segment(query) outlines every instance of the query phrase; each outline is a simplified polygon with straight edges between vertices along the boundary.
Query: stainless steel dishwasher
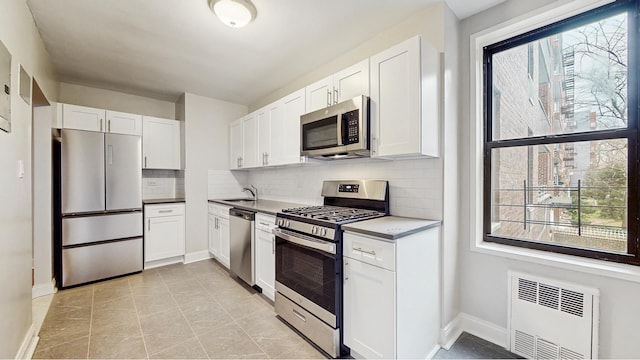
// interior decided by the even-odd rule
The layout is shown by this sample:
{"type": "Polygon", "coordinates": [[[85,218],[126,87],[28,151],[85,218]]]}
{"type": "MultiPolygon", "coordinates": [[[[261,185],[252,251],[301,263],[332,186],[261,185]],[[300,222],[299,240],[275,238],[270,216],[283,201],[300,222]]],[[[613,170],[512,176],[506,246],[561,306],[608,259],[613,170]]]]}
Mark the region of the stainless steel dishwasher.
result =
{"type": "Polygon", "coordinates": [[[255,212],[253,212],[237,208],[232,208],[229,210],[230,220],[230,271],[251,286],[255,285],[254,266],[254,230],[255,212]]]}

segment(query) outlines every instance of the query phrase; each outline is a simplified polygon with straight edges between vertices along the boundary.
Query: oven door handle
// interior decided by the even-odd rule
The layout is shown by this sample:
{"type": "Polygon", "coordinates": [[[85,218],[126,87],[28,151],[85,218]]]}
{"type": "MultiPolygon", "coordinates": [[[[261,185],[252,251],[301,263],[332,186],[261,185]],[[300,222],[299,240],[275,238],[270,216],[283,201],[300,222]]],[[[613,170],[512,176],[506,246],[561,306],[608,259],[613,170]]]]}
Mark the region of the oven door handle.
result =
{"type": "Polygon", "coordinates": [[[336,244],[334,243],[317,240],[307,239],[296,236],[288,232],[285,232],[277,228],[273,230],[273,234],[282,239],[299,245],[318,250],[335,255],[336,253],[336,244]]]}

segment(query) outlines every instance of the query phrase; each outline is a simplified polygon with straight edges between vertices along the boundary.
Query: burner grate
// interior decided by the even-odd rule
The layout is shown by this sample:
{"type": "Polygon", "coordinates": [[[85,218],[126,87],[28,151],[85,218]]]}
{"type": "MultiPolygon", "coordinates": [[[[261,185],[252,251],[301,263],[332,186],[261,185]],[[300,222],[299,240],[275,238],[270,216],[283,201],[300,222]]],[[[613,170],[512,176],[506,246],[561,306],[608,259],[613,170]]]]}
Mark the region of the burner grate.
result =
{"type": "Polygon", "coordinates": [[[333,206],[324,205],[326,206],[317,206],[283,209],[282,212],[293,215],[308,218],[340,223],[375,217],[383,216],[385,214],[383,213],[371,210],[333,206]]]}

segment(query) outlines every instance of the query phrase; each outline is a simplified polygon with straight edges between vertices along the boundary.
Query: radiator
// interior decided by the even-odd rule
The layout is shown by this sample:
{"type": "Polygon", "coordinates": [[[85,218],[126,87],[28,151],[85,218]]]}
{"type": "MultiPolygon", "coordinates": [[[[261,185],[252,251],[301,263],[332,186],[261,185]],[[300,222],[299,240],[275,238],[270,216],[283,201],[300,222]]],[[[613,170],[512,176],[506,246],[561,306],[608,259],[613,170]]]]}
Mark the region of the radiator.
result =
{"type": "Polygon", "coordinates": [[[598,359],[599,290],[596,289],[527,274],[509,271],[509,313],[508,322],[510,351],[518,355],[531,359],[598,359]]]}

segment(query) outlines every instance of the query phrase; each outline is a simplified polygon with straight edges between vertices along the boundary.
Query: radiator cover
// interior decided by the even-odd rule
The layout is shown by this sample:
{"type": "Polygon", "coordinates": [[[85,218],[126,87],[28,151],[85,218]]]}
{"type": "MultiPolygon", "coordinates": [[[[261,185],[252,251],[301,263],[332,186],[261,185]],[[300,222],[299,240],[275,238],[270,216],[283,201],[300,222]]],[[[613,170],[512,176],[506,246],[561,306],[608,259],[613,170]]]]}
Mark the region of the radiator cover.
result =
{"type": "Polygon", "coordinates": [[[599,290],[565,282],[517,272],[509,271],[509,350],[516,354],[531,359],[581,359],[598,358],[599,290]]]}

